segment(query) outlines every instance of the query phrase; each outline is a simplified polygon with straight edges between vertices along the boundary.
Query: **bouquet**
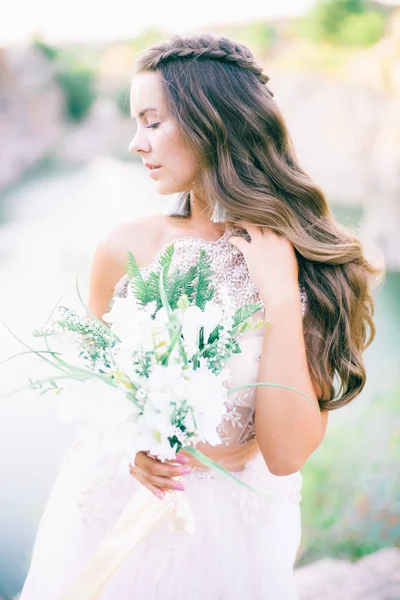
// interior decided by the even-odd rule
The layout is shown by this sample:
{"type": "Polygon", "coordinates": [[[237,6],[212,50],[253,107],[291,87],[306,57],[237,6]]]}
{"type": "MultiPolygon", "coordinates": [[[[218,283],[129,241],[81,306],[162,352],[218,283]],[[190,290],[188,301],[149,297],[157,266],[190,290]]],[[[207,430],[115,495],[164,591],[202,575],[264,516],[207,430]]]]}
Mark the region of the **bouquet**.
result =
{"type": "MultiPolygon", "coordinates": [[[[227,396],[244,388],[266,385],[295,389],[281,384],[259,382],[228,389],[226,384],[230,377],[227,363],[232,354],[242,352],[236,336],[249,330],[263,327],[269,322],[258,319],[254,324],[252,317],[262,308],[260,304],[245,305],[234,311],[213,302],[214,290],[211,284],[211,264],[206,252],[201,250],[198,262],[184,273],[179,270],[170,271],[174,248],[172,243],[162,254],[157,268],[144,279],[133,255],[129,252],[127,265],[128,289],[126,297],[114,297],[102,321],[96,318],[85,305],[77,284],[77,293],[90,317],[83,317],[67,307],[59,306],[57,319],[50,317],[46,326],[34,332],[34,336],[44,338],[46,350],[35,350],[23,342],[25,347],[55,368],[57,375],[30,382],[30,386],[45,393],[51,390],[61,394],[61,407],[64,415],[82,420],[98,429],[101,451],[116,453],[129,463],[139,451],[149,452],[162,461],[173,460],[181,448],[209,467],[217,470],[254,493],[258,493],[195,448],[199,441],[213,445],[221,443],[216,430],[225,415],[227,396]],[[49,338],[62,340],[62,352],[52,351],[49,338]]],[[[105,538],[95,554],[73,584],[63,600],[93,600],[98,598],[106,583],[133,547],[163,520],[168,519],[172,530],[192,533],[195,526],[189,503],[183,493],[173,491],[159,501],[143,486],[128,503],[113,529],[105,538]]]]}
{"type": "Polygon", "coordinates": [[[168,277],[174,249],[171,244],[160,258],[159,266],[144,279],[132,254],[128,255],[127,269],[129,281],[126,298],[114,297],[108,312],[102,315],[106,325],[95,317],[83,317],[63,306],[58,307],[58,317],[32,335],[44,338],[51,360],[41,351],[36,352],[61,373],[43,380],[32,381],[30,385],[44,393],[51,390],[61,393],[64,379],[74,382],[66,386],[69,392],[61,403],[63,413],[67,416],[82,419],[100,429],[102,446],[106,452],[117,452],[132,459],[138,451],[147,451],[162,461],[172,460],[183,446],[209,466],[208,459],[193,449],[199,441],[215,445],[220,443],[216,430],[224,414],[227,395],[238,389],[228,390],[226,386],[229,374],[226,364],[232,354],[242,352],[236,338],[239,333],[263,326],[267,323],[259,319],[254,325],[250,318],[261,308],[260,304],[245,305],[231,314],[212,301],[214,290],[211,284],[211,268],[206,252],[202,250],[197,264],[184,273],[176,270],[168,277]],[[62,342],[63,353],[51,352],[49,340],[53,336],[62,342]]]}

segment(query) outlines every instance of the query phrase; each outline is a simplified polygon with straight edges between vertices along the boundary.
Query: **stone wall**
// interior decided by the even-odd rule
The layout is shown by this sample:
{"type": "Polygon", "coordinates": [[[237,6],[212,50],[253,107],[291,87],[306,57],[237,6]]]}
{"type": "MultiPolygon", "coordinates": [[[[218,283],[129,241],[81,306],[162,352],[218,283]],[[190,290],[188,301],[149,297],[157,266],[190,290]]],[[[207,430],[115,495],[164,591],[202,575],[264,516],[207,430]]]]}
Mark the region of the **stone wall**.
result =
{"type": "Polygon", "coordinates": [[[53,151],[59,140],[63,129],[62,113],[63,109],[63,95],[53,80],[52,64],[33,48],[23,49],[0,49],[0,191],[19,179],[24,172],[36,164],[49,153],[53,151]]]}

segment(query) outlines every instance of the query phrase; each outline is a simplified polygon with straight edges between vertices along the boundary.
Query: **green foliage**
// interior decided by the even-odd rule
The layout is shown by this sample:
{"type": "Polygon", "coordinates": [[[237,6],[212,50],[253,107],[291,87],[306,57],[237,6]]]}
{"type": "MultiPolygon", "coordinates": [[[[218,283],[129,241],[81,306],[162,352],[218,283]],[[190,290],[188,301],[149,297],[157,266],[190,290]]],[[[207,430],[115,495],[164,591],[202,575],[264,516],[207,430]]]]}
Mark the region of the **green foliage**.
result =
{"type": "Polygon", "coordinates": [[[127,271],[129,278],[129,283],[131,287],[132,291],[134,295],[140,303],[144,305],[152,301],[153,297],[149,289],[149,285],[145,282],[142,276],[139,268],[133,255],[130,251],[128,254],[127,263],[125,267],[127,271]]]}
{"type": "Polygon", "coordinates": [[[364,0],[318,0],[314,7],[303,17],[298,20],[298,30],[300,34],[316,42],[329,42],[340,45],[361,46],[368,46],[378,41],[383,36],[386,17],[382,12],[367,10],[364,0]]]}
{"type": "Polygon", "coordinates": [[[261,304],[255,304],[253,305],[245,305],[239,308],[235,313],[233,319],[233,325],[234,329],[239,328],[237,327],[246,321],[257,312],[261,309],[261,304]]]}
{"type": "Polygon", "coordinates": [[[338,32],[337,37],[338,41],[344,45],[351,46],[367,47],[373,45],[382,38],[385,30],[386,18],[384,14],[376,11],[370,11],[362,14],[349,16],[338,32]]]}
{"type": "Polygon", "coordinates": [[[32,43],[33,47],[40,51],[46,58],[52,61],[56,60],[60,56],[60,51],[56,48],[44,42],[40,36],[38,36],[33,38],[32,43]]]}
{"type": "Polygon", "coordinates": [[[150,271],[146,280],[142,276],[141,272],[132,253],[128,253],[128,259],[126,267],[133,293],[139,302],[144,305],[155,300],[157,306],[157,310],[161,308],[162,302],[160,295],[160,277],[165,266],[164,276],[165,275],[164,285],[169,304],[172,310],[176,309],[180,299],[183,295],[193,299],[195,304],[203,310],[207,301],[212,299],[214,291],[211,285],[211,267],[210,260],[205,251],[201,250],[198,263],[190,268],[184,273],[176,269],[168,279],[167,276],[174,252],[174,247],[172,243],[161,254],[158,267],[154,270],[150,271]]]}
{"type": "Polygon", "coordinates": [[[400,544],[400,480],[397,476],[400,451],[400,417],[398,406],[400,390],[398,386],[384,396],[378,393],[362,411],[358,411],[355,417],[335,423],[333,414],[325,439],[303,468],[303,488],[302,509],[303,535],[299,563],[305,564],[326,556],[355,559],[386,546],[400,544]]]}
{"type": "Polygon", "coordinates": [[[56,48],[43,41],[40,36],[35,36],[32,41],[33,47],[40,51],[45,57],[54,63],[55,67],[55,79],[63,92],[65,99],[65,115],[67,119],[73,122],[80,122],[85,118],[93,104],[96,97],[95,84],[96,77],[95,72],[95,68],[96,60],[87,49],[83,59],[82,52],[77,49],[62,49],[56,48]]]}
{"type": "Polygon", "coordinates": [[[189,267],[188,272],[182,273],[177,270],[173,273],[170,279],[167,283],[167,293],[170,306],[173,311],[177,307],[180,298],[183,294],[191,298],[195,292],[195,286],[194,281],[197,274],[197,266],[189,267]]]}
{"type": "Polygon", "coordinates": [[[228,35],[241,42],[248,45],[257,52],[264,53],[269,50],[277,35],[277,30],[272,24],[262,20],[258,20],[246,24],[230,27],[228,31],[228,35]]]}
{"type": "Polygon", "coordinates": [[[111,366],[108,360],[108,348],[115,343],[115,337],[108,327],[100,322],[98,323],[89,318],[80,316],[77,312],[59,305],[58,310],[60,318],[52,321],[46,326],[32,332],[33,337],[40,337],[47,338],[61,332],[69,332],[81,335],[84,342],[84,350],[80,352],[80,356],[85,360],[92,362],[101,361],[109,367],[111,366]]]}
{"type": "Polygon", "coordinates": [[[135,53],[139,53],[148,47],[158,42],[163,40],[166,36],[164,32],[154,27],[150,27],[130,42],[130,45],[135,53]]]}
{"type": "Polygon", "coordinates": [[[130,93],[129,86],[125,86],[116,91],[115,100],[117,104],[120,114],[124,118],[130,118],[131,114],[130,107],[130,93]]]}
{"type": "Polygon", "coordinates": [[[66,117],[73,122],[78,122],[83,120],[88,113],[93,103],[96,96],[95,87],[95,75],[93,71],[87,67],[76,65],[67,65],[62,65],[56,75],[56,79],[63,91],[66,102],[66,117]]]}
{"type": "Polygon", "coordinates": [[[206,303],[212,299],[214,295],[214,289],[211,285],[211,275],[212,277],[211,263],[210,259],[204,249],[201,249],[198,264],[198,282],[195,299],[195,304],[204,310],[206,303]]]}

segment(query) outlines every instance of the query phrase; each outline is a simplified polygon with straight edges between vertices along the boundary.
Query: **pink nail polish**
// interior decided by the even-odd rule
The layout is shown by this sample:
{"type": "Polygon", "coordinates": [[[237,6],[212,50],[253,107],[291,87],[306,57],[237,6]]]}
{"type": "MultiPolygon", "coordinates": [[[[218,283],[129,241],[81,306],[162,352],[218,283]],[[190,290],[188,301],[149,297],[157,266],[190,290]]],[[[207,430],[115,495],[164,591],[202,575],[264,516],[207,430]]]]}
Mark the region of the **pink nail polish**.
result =
{"type": "Polygon", "coordinates": [[[184,455],[177,454],[176,457],[176,461],[182,464],[186,464],[189,463],[190,459],[184,455]]]}
{"type": "Polygon", "coordinates": [[[157,497],[161,500],[164,499],[165,495],[164,492],[160,491],[156,492],[157,497]]]}
{"type": "Polygon", "coordinates": [[[174,489],[178,491],[184,491],[184,487],[182,483],[178,482],[176,483],[174,483],[174,489]]]}
{"type": "Polygon", "coordinates": [[[191,467],[187,466],[185,466],[179,469],[181,470],[179,471],[180,475],[186,475],[191,473],[191,467]]]}

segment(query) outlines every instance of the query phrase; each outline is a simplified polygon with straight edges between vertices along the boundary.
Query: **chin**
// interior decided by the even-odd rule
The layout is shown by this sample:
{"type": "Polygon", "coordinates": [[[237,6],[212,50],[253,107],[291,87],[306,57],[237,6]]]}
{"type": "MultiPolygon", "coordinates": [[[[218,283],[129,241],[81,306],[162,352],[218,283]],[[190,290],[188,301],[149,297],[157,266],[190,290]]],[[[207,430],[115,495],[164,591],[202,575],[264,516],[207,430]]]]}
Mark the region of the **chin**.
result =
{"type": "Polygon", "coordinates": [[[164,184],[164,186],[162,182],[157,182],[156,188],[159,195],[170,195],[179,193],[185,191],[185,189],[180,186],[164,184]]]}

